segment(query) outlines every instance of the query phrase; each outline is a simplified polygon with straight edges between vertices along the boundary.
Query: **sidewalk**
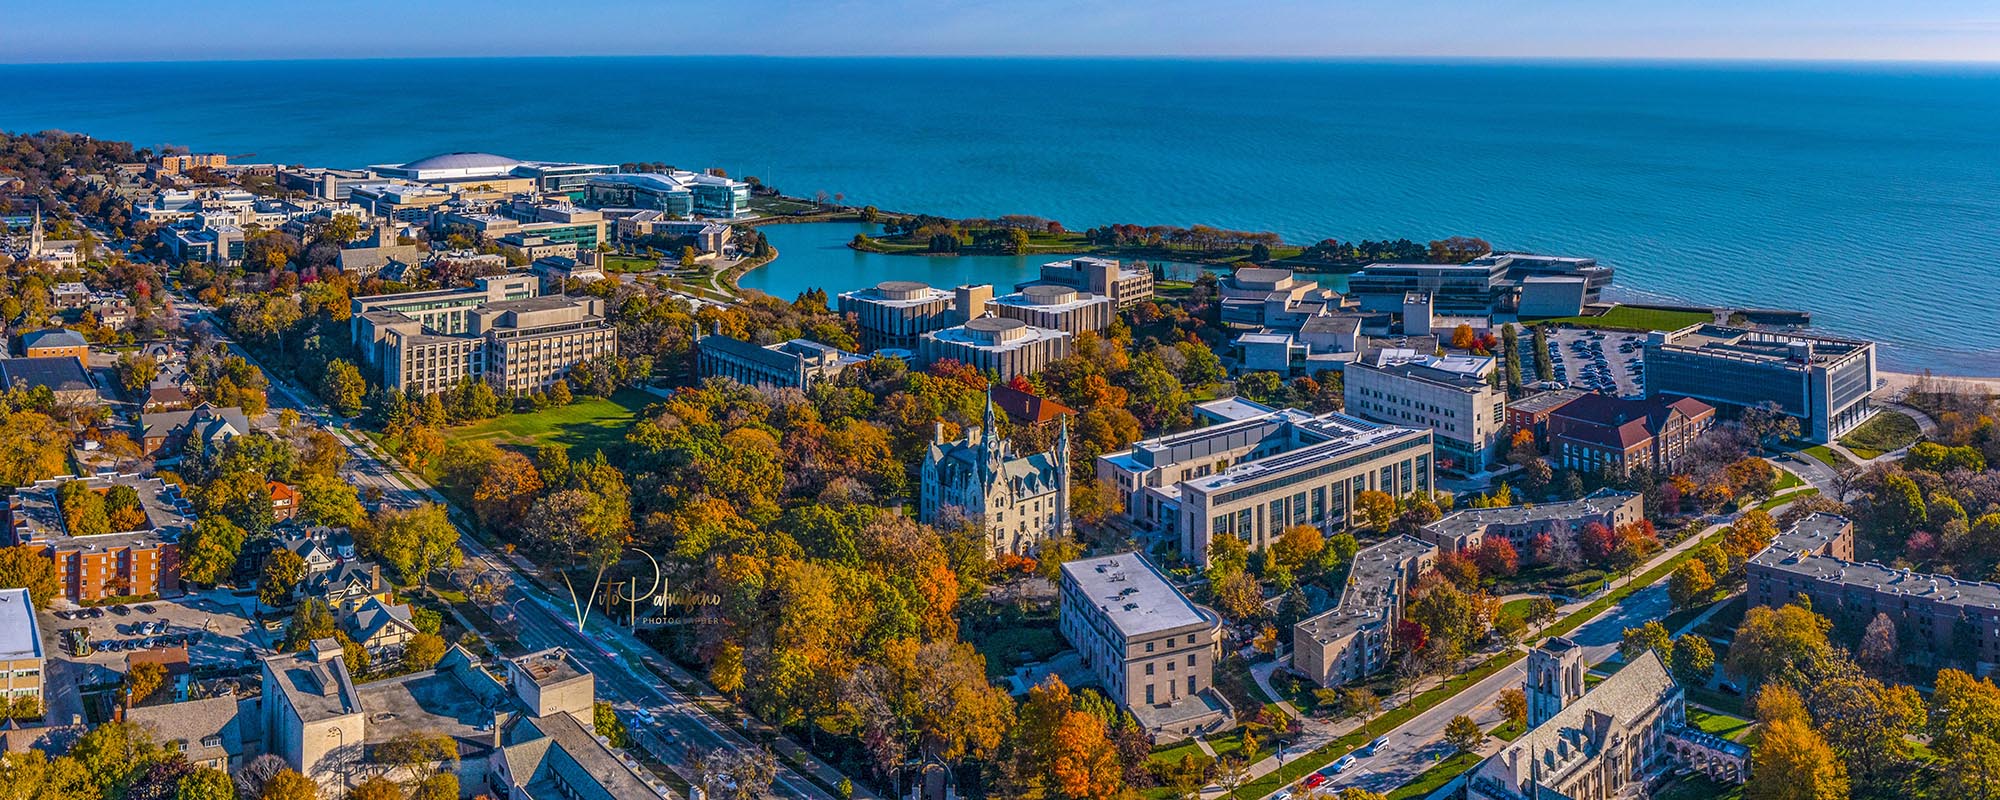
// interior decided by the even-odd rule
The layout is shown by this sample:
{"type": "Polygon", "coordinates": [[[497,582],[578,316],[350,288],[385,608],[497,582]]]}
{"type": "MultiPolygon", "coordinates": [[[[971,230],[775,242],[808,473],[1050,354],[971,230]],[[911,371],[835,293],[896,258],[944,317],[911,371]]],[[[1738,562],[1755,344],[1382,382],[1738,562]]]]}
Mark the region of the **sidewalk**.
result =
{"type": "MultiPolygon", "coordinates": [[[[1456,713],[1470,709],[1489,713],[1491,703],[1501,690],[1520,682],[1525,669],[1517,662],[1465,688],[1413,717],[1387,734],[1393,737],[1414,737],[1417,728],[1443,728],[1435,719],[1444,710],[1456,713]]],[[[1730,523],[1726,520],[1705,527],[1662,551],[1606,585],[1591,596],[1559,606],[1557,624],[1582,611],[1598,599],[1616,591],[1680,554],[1692,549],[1730,523]]],[[[1366,721],[1357,719],[1329,726],[1333,732],[1310,747],[1305,746],[1303,736],[1297,753],[1287,753],[1285,777],[1295,780],[1326,766],[1330,761],[1308,764],[1308,768],[1288,769],[1298,760],[1319,747],[1362,726],[1366,721]]],[[[1274,754],[1250,766],[1245,784],[1274,773],[1280,764],[1274,754]]],[[[1571,631],[1594,623],[1619,611],[1622,600],[1570,627],[1571,631]]],[[[1209,787],[1202,792],[1205,799],[1222,797],[1226,794],[1218,787],[1209,787]]],[[[1261,676],[1252,668],[1261,689],[1273,695],[1268,686],[1268,671],[1261,676]]],[[[1542,634],[1538,629],[1522,647],[1531,646],[1542,634]]],[[[1477,662],[1499,657],[1507,651],[1503,650],[1477,662]]]]}

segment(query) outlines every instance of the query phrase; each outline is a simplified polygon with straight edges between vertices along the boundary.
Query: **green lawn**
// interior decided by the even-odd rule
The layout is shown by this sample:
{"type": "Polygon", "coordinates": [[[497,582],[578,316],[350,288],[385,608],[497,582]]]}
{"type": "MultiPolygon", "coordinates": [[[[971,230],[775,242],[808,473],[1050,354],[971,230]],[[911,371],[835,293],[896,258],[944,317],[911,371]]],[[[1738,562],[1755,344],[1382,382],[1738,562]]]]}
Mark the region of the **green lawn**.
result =
{"type": "Polygon", "coordinates": [[[1858,456],[1871,459],[1883,453],[1893,451],[1914,443],[1922,433],[1916,420],[1901,412],[1890,410],[1879,414],[1841,439],[1840,442],[1858,456]]]}
{"type": "Polygon", "coordinates": [[[1774,494],[1793,488],[1805,485],[1805,481],[1791,471],[1780,469],[1778,473],[1778,479],[1774,486],[1774,494]]]}
{"type": "Polygon", "coordinates": [[[1533,321],[1537,323],[1567,324],[1579,327],[1645,331],[1662,330],[1676,330],[1696,324],[1712,321],[1714,316],[1706,313],[1619,305],[1599,316],[1564,317],[1533,321]]]}
{"type": "Polygon", "coordinates": [[[1456,777],[1477,764],[1480,758],[1477,754],[1468,754],[1457,755],[1439,762],[1406,784],[1387,795],[1388,800],[1409,800],[1426,797],[1456,777]]]}
{"type": "Polygon", "coordinates": [[[1516,739],[1526,731],[1524,721],[1509,720],[1487,732],[1493,737],[1500,740],[1510,742],[1516,739]]]}
{"type": "MultiPolygon", "coordinates": [[[[1418,695],[1409,702],[1375,717],[1359,728],[1299,759],[1295,764],[1313,765],[1295,772],[1288,767],[1287,774],[1294,780],[1300,779],[1310,771],[1324,767],[1340,757],[1363,746],[1377,737],[1385,734],[1446,699],[1520,660],[1524,655],[1519,651],[1508,651],[1485,662],[1464,673],[1456,674],[1439,685],[1418,695]]],[[[1256,800],[1281,788],[1274,772],[1239,788],[1229,796],[1240,800],[1256,800]]]]}
{"type": "Polygon", "coordinates": [[[1721,784],[1699,774],[1693,774],[1671,783],[1654,793],[1655,800],[1741,800],[1743,789],[1742,785],[1721,784]]]}
{"type": "Polygon", "coordinates": [[[1798,451],[1819,461],[1836,470],[1844,470],[1852,466],[1852,462],[1845,457],[1833,451],[1825,445],[1815,445],[1798,451]]]}
{"type": "Polygon", "coordinates": [[[1050,619],[1049,625],[1034,627],[1013,627],[996,630],[981,636],[977,648],[986,657],[988,677],[1000,677],[1011,673],[1019,666],[1045,660],[1060,652],[1067,646],[1050,619]]]}
{"type": "Polygon", "coordinates": [[[1750,729],[1754,723],[1750,720],[1724,714],[1715,713],[1701,709],[1691,707],[1686,710],[1687,721],[1695,727],[1710,734],[1734,741],[1740,740],[1750,729]]]}
{"type": "Polygon", "coordinates": [[[1820,490],[1816,488],[1809,488],[1791,492],[1765,501],[1757,506],[1758,509],[1768,512],[1778,507],[1795,501],[1802,500],[1809,496],[1818,494],[1820,490]]]}
{"type": "Polygon", "coordinates": [[[657,266],[657,262],[653,258],[619,255],[606,255],[603,259],[603,271],[613,273],[640,273],[654,270],[657,266]]]}
{"type": "Polygon", "coordinates": [[[580,398],[569,405],[530,413],[506,414],[471,425],[446,429],[444,433],[450,438],[468,441],[487,440],[499,445],[509,445],[530,450],[546,443],[565,444],[573,458],[581,458],[621,442],[630,423],[640,410],[658,397],[637,389],[624,389],[609,398],[580,398]]]}

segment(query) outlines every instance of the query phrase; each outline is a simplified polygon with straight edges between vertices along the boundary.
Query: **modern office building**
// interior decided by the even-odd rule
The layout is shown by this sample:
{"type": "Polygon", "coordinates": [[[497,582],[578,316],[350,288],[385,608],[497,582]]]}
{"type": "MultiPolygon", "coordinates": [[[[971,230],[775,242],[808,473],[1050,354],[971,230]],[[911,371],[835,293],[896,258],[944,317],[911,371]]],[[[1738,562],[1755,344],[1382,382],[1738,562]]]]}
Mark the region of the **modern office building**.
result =
{"type": "Polygon", "coordinates": [[[1420,355],[1408,350],[1387,350],[1349,365],[1345,372],[1345,407],[1347,412],[1366,419],[1433,430],[1439,468],[1466,473],[1478,472],[1503,457],[1506,392],[1488,381],[1495,370],[1495,360],[1489,357],[1420,355]]]}
{"type": "Polygon", "coordinates": [[[352,323],[354,339],[363,349],[365,362],[380,369],[382,386],[400,390],[414,389],[427,394],[453,389],[467,378],[487,380],[502,396],[536,392],[545,389],[577,363],[616,353],[616,330],[603,319],[603,300],[595,297],[539,296],[538,280],[532,274],[479,279],[477,287],[354,298],[352,323]]]}
{"type": "MultiPolygon", "coordinates": [[[[699,254],[715,254],[727,247],[732,237],[732,228],[724,223],[702,220],[685,220],[656,209],[649,209],[619,217],[616,221],[616,235],[620,241],[630,243],[647,238],[670,240],[684,247],[694,247],[699,254]]],[[[661,249],[665,256],[677,258],[681,252],[679,248],[670,245],[661,249]]]]}
{"type": "Polygon", "coordinates": [[[2000,666],[2000,584],[1895,568],[1877,562],[1855,562],[1853,523],[1845,517],[1817,512],[1797,522],[1747,563],[1747,597],[1751,604],[1775,607],[1790,603],[1800,596],[1810,598],[1813,610],[1843,626],[1859,630],[1879,613],[1888,615],[1911,650],[1933,653],[1940,663],[1959,662],[1970,665],[1975,674],[1985,675],[2000,666]]]}
{"type": "Polygon", "coordinates": [[[0,589],[0,697],[10,702],[23,697],[32,697],[40,708],[46,708],[43,698],[45,656],[35,608],[28,589],[24,588],[0,589]]]}
{"type": "Polygon", "coordinates": [[[1432,490],[1432,434],[1429,430],[1381,425],[1338,413],[1315,416],[1293,408],[1258,413],[1247,406],[1239,418],[1135,443],[1131,449],[1098,457],[1097,479],[1113,484],[1124,497],[1125,519],[1139,529],[1159,532],[1178,541],[1183,556],[1206,566],[1209,540],[1225,532],[1243,539],[1253,551],[1266,549],[1287,526],[1310,524],[1330,533],[1350,527],[1353,499],[1363,491],[1380,491],[1396,497],[1432,490]]]}
{"type": "Polygon", "coordinates": [[[1598,302],[1602,289],[1610,284],[1614,275],[1612,268],[1598,265],[1594,259],[1505,252],[1489,254],[1461,264],[1401,263],[1374,263],[1349,276],[1349,294],[1357,298],[1365,311],[1401,311],[1402,300],[1411,292],[1428,293],[1440,314],[1489,315],[1495,312],[1518,310],[1526,297],[1538,310],[1565,306],[1572,289],[1579,293],[1579,305],[1598,302]],[[1580,288],[1565,282],[1560,290],[1544,279],[1582,280],[1580,288]],[[1524,288],[1530,283],[1540,284],[1532,290],[1524,288]]]}
{"type": "Polygon", "coordinates": [[[1667,475],[1683,462],[1696,441],[1713,428],[1717,417],[1714,407],[1693,398],[1656,396],[1641,400],[1630,400],[1589,393],[1548,412],[1546,434],[1551,458],[1559,468],[1625,477],[1638,468],[1667,475]]]}
{"type": "Polygon", "coordinates": [[[1645,343],[1646,389],[1648,397],[1667,395],[1693,398],[1743,409],[1771,405],[1800,421],[1802,439],[1824,444],[1850,432],[1878,412],[1870,399],[1876,383],[1875,345],[1871,342],[1791,331],[1775,332],[1702,324],[1671,332],[1654,331],[1645,343]]]}
{"type": "MultiPolygon", "coordinates": [[[[1103,332],[1116,319],[1116,307],[1111,298],[1058,285],[1035,285],[1026,287],[1015,293],[991,299],[984,304],[984,310],[1000,317],[1018,320],[1039,328],[1059,330],[1074,336],[1086,331],[1103,332]]],[[[978,312],[960,307],[959,312],[976,317],[978,312]]]]}
{"type": "Polygon", "coordinates": [[[593,249],[599,244],[607,241],[607,224],[601,212],[567,205],[545,205],[533,208],[535,215],[525,218],[492,213],[453,210],[434,215],[433,225],[465,228],[476,232],[485,239],[518,241],[536,237],[552,242],[575,244],[584,249],[593,249]]]}
{"type": "Polygon", "coordinates": [[[1748,774],[1749,748],[1698,729],[1686,723],[1684,690],[1676,684],[1656,652],[1648,650],[1593,687],[1586,686],[1582,647],[1567,638],[1554,637],[1529,653],[1524,688],[1529,704],[1528,731],[1467,772],[1466,796],[1472,800],[1530,800],[1557,797],[1573,800],[1606,800],[1650,796],[1649,785],[1673,772],[1698,772],[1721,784],[1742,783],[1748,774]]]}
{"type": "Polygon", "coordinates": [[[1392,663],[1394,627],[1400,622],[1409,591],[1426,571],[1434,567],[1438,547],[1409,536],[1398,536],[1357,552],[1334,608],[1294,624],[1291,668],[1323,687],[1335,687],[1364,679],[1392,663]]]}
{"type": "Polygon", "coordinates": [[[848,367],[867,361],[864,357],[805,339],[795,339],[761,347],[720,333],[704,335],[695,329],[697,373],[701,377],[725,377],[745,385],[761,388],[806,388],[819,381],[835,378],[848,367]]]}
{"type": "Polygon", "coordinates": [[[1524,562],[1532,562],[1532,540],[1543,534],[1572,539],[1588,525],[1596,523],[1611,529],[1643,519],[1643,497],[1637,493],[1602,488],[1579,500],[1493,508],[1475,508],[1456,511],[1424,527],[1417,536],[1448,553],[1462,553],[1480,548],[1487,539],[1498,537],[1511,544],[1524,562]]]}
{"type": "Polygon", "coordinates": [[[944,359],[952,359],[968,365],[981,372],[995,374],[1002,383],[1015,377],[1038,373],[1049,364],[1068,355],[1073,336],[1062,330],[1038,327],[1010,317],[983,316],[971,319],[962,324],[922,334],[918,339],[917,355],[920,364],[928,365],[944,359]]]}
{"type": "Polygon", "coordinates": [[[192,505],[173,484],[133,474],[103,474],[80,478],[65,475],[16,488],[8,498],[8,546],[35,546],[53,561],[66,598],[74,602],[99,600],[111,596],[175,594],[180,591],[178,541],[192,527],[195,518],[192,505]],[[114,487],[128,488],[136,495],[138,516],[110,515],[112,523],[128,520],[123,530],[70,531],[59,497],[63,485],[78,482],[101,496],[114,487]]]}
{"type": "Polygon", "coordinates": [[[1135,551],[1067,562],[1061,565],[1060,629],[1109,696],[1161,742],[1232,728],[1234,712],[1213,685],[1213,669],[1221,655],[1221,619],[1216,613],[1193,604],[1171,584],[1161,572],[1135,551]]]}
{"type": "Polygon", "coordinates": [[[920,470],[918,519],[925,523],[938,523],[954,513],[983,527],[994,555],[1037,553],[1042,543],[1053,538],[1065,538],[1071,533],[1069,440],[1066,422],[1052,451],[1016,454],[1010,442],[999,434],[995,406],[988,396],[982,427],[953,442],[944,441],[941,423],[924,457],[920,470]]]}
{"type": "Polygon", "coordinates": [[[1035,285],[1054,285],[1065,286],[1082,292],[1111,298],[1117,307],[1123,308],[1152,297],[1154,292],[1154,281],[1150,270],[1142,267],[1128,267],[1113,259],[1090,257],[1080,257],[1071,259],[1046,263],[1041,267],[1039,279],[1017,285],[1016,290],[1021,291],[1035,285]]]}
{"type": "Polygon", "coordinates": [[[472,310],[490,303],[531,298],[540,296],[540,281],[535,277],[524,273],[474,279],[475,286],[382,295],[356,297],[351,300],[351,338],[362,351],[365,363],[374,364],[380,361],[378,351],[384,335],[381,326],[415,321],[423,328],[439,334],[459,334],[469,330],[472,310]]]}
{"type": "Polygon", "coordinates": [[[658,210],[678,218],[733,219],[749,215],[750,184],[720,176],[686,171],[674,171],[666,173],[637,173],[596,175],[588,179],[583,186],[586,203],[592,206],[658,210]]]}
{"type": "Polygon", "coordinates": [[[1290,269],[1261,267],[1241,267],[1221,280],[1217,287],[1221,305],[1221,321],[1228,325],[1295,330],[1311,317],[1340,310],[1339,295],[1312,280],[1300,278],[1290,269]]]}
{"type": "MultiPolygon", "coordinates": [[[[616,352],[616,329],[604,319],[604,302],[601,298],[557,296],[522,299],[488,304],[473,311],[472,327],[465,338],[480,337],[486,344],[485,378],[501,396],[523,395],[546,390],[578,363],[613,356],[616,352]]],[[[404,362],[405,380],[416,380],[424,368],[421,360],[404,362]]]]}
{"type": "Polygon", "coordinates": [[[368,171],[330,168],[295,167],[278,170],[274,177],[279,188],[288,192],[295,192],[326,200],[345,200],[349,198],[355,185],[375,180],[374,175],[368,171]]]}
{"type": "Polygon", "coordinates": [[[347,185],[348,201],[372,215],[415,224],[429,224],[434,212],[453,199],[453,192],[435,186],[397,181],[375,181],[347,185]]]}
{"type": "Polygon", "coordinates": [[[954,309],[954,295],[919,281],[883,281],[873,287],[841,293],[838,297],[839,312],[856,316],[863,350],[887,348],[914,350],[922,334],[949,327],[961,321],[954,309]]]}

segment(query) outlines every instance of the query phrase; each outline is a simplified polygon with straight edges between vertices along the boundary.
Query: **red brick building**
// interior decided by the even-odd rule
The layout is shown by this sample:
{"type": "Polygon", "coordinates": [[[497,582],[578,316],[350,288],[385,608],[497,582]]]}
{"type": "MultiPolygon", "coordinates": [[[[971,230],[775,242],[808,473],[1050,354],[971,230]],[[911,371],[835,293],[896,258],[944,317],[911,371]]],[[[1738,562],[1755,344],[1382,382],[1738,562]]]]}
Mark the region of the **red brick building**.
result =
{"type": "Polygon", "coordinates": [[[121,474],[78,478],[63,476],[15,489],[7,500],[8,545],[38,546],[54,562],[66,598],[79,603],[115,597],[176,594],[180,592],[180,561],[177,542],[193,525],[192,507],[176,488],[157,479],[121,474]],[[81,481],[94,490],[105,492],[113,486],[128,486],[137,492],[144,519],[135,529],[78,535],[68,529],[60,506],[59,491],[64,484],[81,481]]]}
{"type": "Polygon", "coordinates": [[[1549,412],[1547,426],[1550,456],[1558,468],[1626,475],[1635,469],[1645,469],[1660,473],[1671,472],[1695,440],[1715,426],[1716,412],[1711,405],[1689,398],[1652,398],[1634,401],[1590,393],[1549,412]]]}

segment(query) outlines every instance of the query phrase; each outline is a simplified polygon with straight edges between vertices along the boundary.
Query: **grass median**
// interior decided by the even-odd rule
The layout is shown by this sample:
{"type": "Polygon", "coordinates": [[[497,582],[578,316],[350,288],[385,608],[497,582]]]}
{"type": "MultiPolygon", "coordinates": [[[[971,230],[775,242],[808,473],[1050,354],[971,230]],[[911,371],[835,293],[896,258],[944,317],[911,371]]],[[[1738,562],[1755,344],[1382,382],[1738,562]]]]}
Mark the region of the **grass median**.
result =
{"type": "Polygon", "coordinates": [[[1453,676],[1440,685],[1421,693],[1410,701],[1376,717],[1361,727],[1301,757],[1282,769],[1286,783],[1279,782],[1279,771],[1275,771],[1238,789],[1229,796],[1241,800],[1255,800],[1276,791],[1287,783],[1298,780],[1398,727],[1449,698],[1521,660],[1525,655],[1519,651],[1511,650],[1486,661],[1467,672],[1453,676]]]}

